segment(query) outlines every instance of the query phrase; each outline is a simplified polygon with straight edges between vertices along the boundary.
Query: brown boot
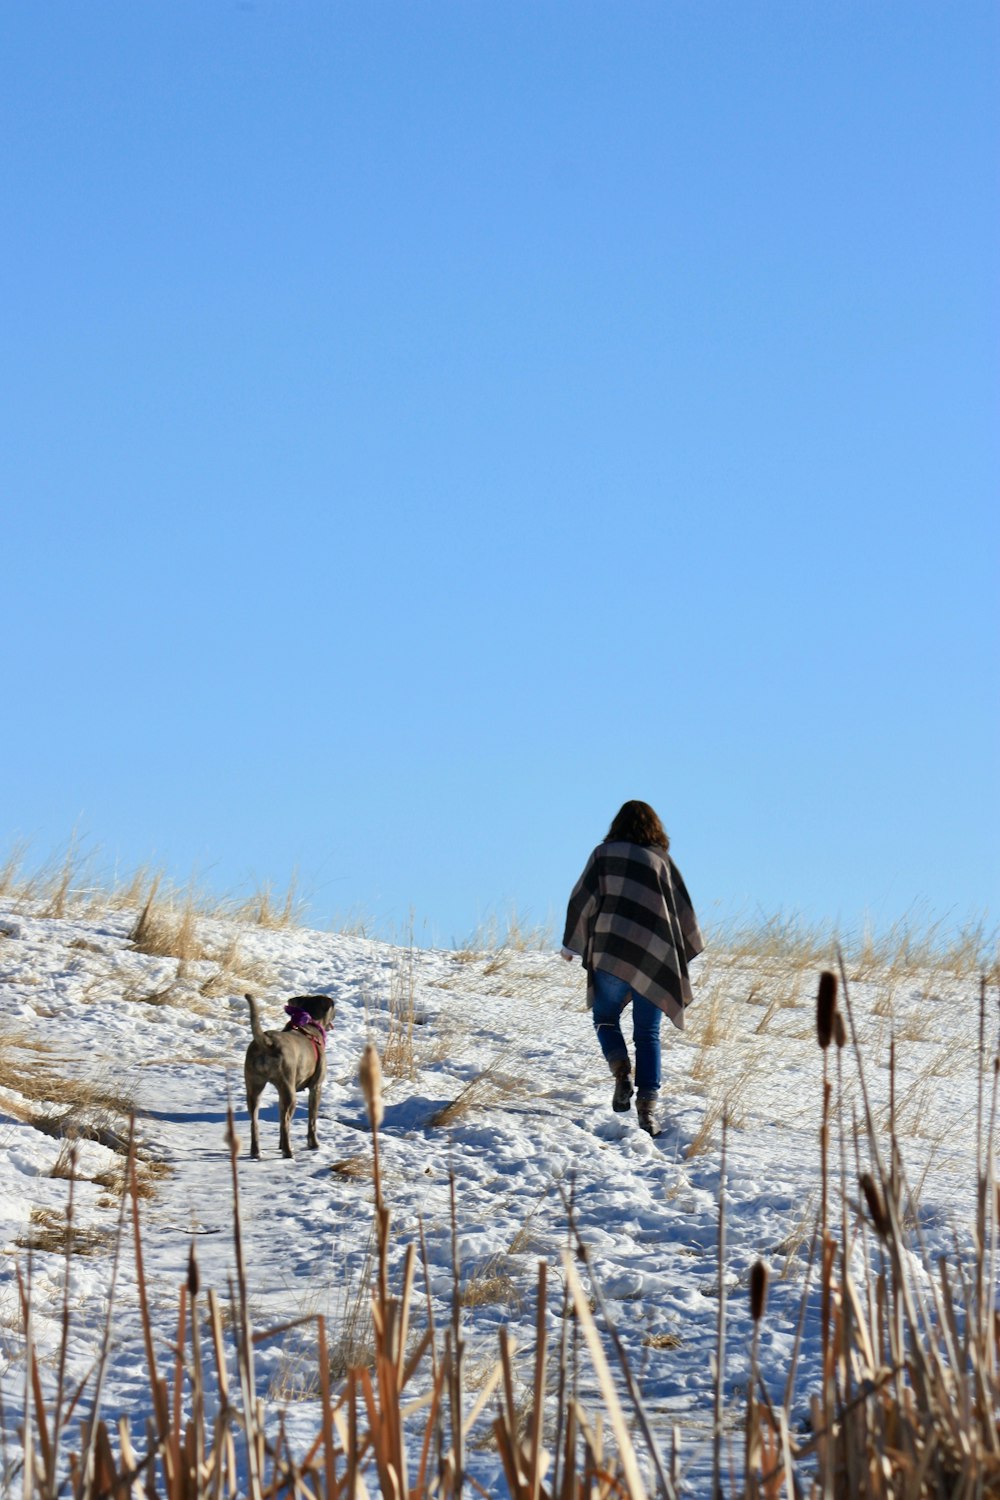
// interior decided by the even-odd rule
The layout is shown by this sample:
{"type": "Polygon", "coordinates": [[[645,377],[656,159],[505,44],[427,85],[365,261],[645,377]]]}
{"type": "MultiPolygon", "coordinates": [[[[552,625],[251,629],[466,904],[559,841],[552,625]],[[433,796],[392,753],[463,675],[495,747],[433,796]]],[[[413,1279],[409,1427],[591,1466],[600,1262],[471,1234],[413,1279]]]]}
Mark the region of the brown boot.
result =
{"type": "Polygon", "coordinates": [[[639,1093],[637,1100],[637,1113],[639,1126],[651,1136],[655,1137],[659,1132],[654,1119],[654,1109],[656,1101],[656,1093],[639,1093]]]}
{"type": "Polygon", "coordinates": [[[612,1107],[615,1112],[629,1112],[633,1089],[630,1073],[630,1065],[627,1058],[619,1061],[611,1067],[616,1080],[612,1101],[612,1107]]]}

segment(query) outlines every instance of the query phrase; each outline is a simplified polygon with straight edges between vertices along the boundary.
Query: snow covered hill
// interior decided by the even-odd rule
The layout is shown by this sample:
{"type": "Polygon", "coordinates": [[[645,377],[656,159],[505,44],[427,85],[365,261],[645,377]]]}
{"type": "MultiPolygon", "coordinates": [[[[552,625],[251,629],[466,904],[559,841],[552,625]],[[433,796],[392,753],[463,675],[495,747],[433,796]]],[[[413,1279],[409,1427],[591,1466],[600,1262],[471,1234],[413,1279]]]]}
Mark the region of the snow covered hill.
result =
{"type": "MultiPolygon", "coordinates": [[[[724,1389],[736,1423],[747,1379],[751,1324],[745,1286],[757,1256],[771,1265],[771,1293],[760,1342],[763,1378],[780,1400],[788,1378],[818,1197],[823,1058],[815,1039],[816,965],[764,952],[708,952],[694,967],[696,1000],[683,1035],[664,1024],[663,1132],[654,1141],[610,1108],[611,1086],[584,1007],[583,972],[550,953],[498,947],[479,954],[415,950],[353,937],[202,916],[143,945],[133,942],[139,912],[98,901],[57,918],[24,901],[0,907],[0,1229],[4,1251],[0,1308],[5,1477],[16,1484],[25,1367],[15,1265],[31,1269],[32,1315],[48,1382],[62,1324],[70,1142],[76,1141],[69,1376],[81,1381],[92,1365],[103,1327],[129,1110],[137,1115],[146,1269],[161,1347],[176,1337],[177,1296],[194,1240],[203,1282],[225,1296],[233,1270],[233,1201],[225,1115],[231,1099],[242,1146],[238,1174],[254,1327],[264,1329],[322,1311],[342,1369],[364,1348],[372,1249],[371,1143],[356,1071],[366,1039],[377,1042],[387,1076],[382,1154],[393,1229],[393,1271],[423,1225],[435,1318],[448,1321],[453,1289],[450,1176],[454,1175],[458,1258],[470,1384],[496,1355],[498,1326],[508,1324],[518,1349],[515,1371],[526,1390],[532,1381],[537,1260],[547,1258],[556,1276],[568,1233],[568,1201],[663,1445],[678,1428],[688,1493],[705,1493],[709,1476],[719,1278],[718,1251],[721,1115],[728,1110],[725,1279],[730,1307],[724,1389]],[[257,996],[267,1025],[279,1025],[289,997],[321,990],[337,999],[316,1152],[305,1150],[305,1097],[293,1123],[294,1161],[279,1156],[276,1094],[269,1089],[261,1113],[262,1160],[250,1161],[241,1062],[250,1038],[245,990],[257,996]]],[[[979,1010],[976,980],[892,967],[864,973],[849,988],[874,1113],[888,1111],[890,1038],[896,1035],[895,1114],[910,1184],[919,1191],[921,1231],[931,1257],[966,1252],[974,1208],[979,1010]]],[[[259,1347],[258,1388],[295,1442],[309,1443],[317,1431],[315,1366],[306,1340],[293,1331],[259,1347]]],[[[142,1418],[148,1399],[132,1257],[124,1254],[104,1410],[142,1418]]],[[[850,1197],[866,1159],[855,1161],[854,1117],[862,1103],[851,1047],[827,1055],[845,1129],[850,1197]]],[[[811,1301],[797,1368],[794,1414],[804,1422],[820,1356],[811,1301]]],[[[497,1454],[486,1440],[471,1447],[469,1469],[488,1492],[500,1484],[497,1454]]]]}

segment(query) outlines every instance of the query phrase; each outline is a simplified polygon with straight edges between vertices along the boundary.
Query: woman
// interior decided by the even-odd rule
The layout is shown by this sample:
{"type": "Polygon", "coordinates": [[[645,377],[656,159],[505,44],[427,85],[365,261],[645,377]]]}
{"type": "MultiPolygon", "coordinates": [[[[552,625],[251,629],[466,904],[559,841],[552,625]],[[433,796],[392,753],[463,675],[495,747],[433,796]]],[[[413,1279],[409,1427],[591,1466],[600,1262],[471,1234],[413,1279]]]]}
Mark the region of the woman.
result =
{"type": "Polygon", "coordinates": [[[562,954],[569,961],[579,955],[588,973],[588,998],[599,1043],[616,1081],[611,1105],[618,1112],[628,1111],[633,1091],[628,1051],[619,1020],[626,1005],[632,1000],[638,1118],[640,1126],[654,1136],[654,1106],[661,1079],[659,1028],[664,1011],[678,1028],[683,1030],[685,1008],[692,998],[687,965],[705,946],[684,882],[668,854],[669,840],[656,813],[647,803],[627,801],[616,815],[604,842],[594,850],[569,900],[562,954]]]}

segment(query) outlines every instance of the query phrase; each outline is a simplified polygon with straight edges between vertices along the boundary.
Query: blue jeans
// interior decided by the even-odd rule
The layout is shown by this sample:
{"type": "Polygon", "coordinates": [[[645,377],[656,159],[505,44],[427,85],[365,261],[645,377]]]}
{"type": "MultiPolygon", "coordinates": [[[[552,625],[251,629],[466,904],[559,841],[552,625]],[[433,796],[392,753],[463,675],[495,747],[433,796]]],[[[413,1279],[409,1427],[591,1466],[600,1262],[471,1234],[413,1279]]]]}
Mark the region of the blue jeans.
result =
{"type": "Polygon", "coordinates": [[[620,1016],[631,999],[633,1010],[633,1036],[635,1051],[635,1086],[638,1093],[654,1093],[659,1089],[661,1078],[660,1024],[663,1012],[648,1000],[631,989],[629,983],[601,969],[593,969],[592,974],[594,1001],[592,1014],[593,1022],[603,1053],[611,1068],[618,1062],[628,1059],[628,1049],[621,1029],[620,1016]]]}

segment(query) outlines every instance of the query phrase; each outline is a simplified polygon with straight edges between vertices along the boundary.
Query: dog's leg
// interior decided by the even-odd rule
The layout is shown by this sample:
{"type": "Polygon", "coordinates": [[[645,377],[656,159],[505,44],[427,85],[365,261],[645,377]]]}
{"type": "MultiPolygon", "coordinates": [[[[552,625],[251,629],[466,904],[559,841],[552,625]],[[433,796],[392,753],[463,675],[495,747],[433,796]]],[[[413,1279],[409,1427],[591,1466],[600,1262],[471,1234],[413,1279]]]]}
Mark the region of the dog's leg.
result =
{"type": "Polygon", "coordinates": [[[258,1133],[258,1110],[261,1090],[256,1087],[248,1075],[246,1079],[246,1086],[247,1102],[250,1119],[251,1142],[250,1147],[250,1155],[252,1159],[259,1159],[260,1155],[258,1133]]]}
{"type": "Polygon", "coordinates": [[[289,1159],[293,1157],[290,1139],[290,1129],[296,1101],[296,1096],[294,1088],[290,1086],[285,1078],[281,1078],[277,1084],[279,1096],[280,1142],[280,1148],[283,1156],[289,1159]]]}
{"type": "Polygon", "coordinates": [[[308,1109],[308,1122],[307,1145],[309,1149],[318,1149],[317,1125],[322,1085],[317,1083],[309,1088],[308,1109]]]}

